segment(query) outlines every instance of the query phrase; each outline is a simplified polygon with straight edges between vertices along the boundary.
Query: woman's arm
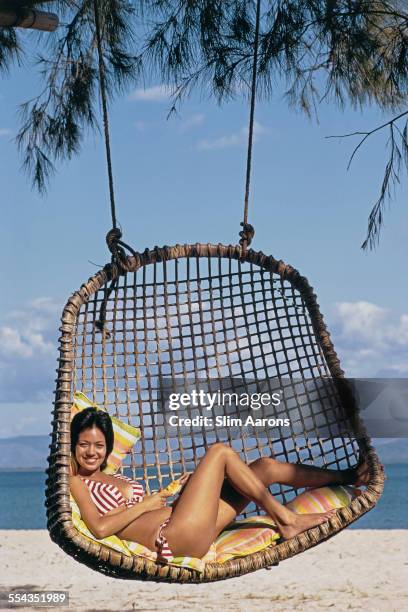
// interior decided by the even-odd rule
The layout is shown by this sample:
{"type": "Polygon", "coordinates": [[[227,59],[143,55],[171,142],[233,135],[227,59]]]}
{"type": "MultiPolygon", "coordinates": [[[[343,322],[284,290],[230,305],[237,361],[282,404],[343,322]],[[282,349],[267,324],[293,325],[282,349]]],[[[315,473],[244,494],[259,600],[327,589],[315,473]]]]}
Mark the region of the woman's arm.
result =
{"type": "Polygon", "coordinates": [[[100,516],[98,511],[92,500],[88,489],[84,482],[77,476],[70,477],[70,490],[78,506],[81,513],[81,517],[89,529],[96,539],[101,539],[115,534],[126,527],[145,512],[161,508],[165,505],[165,496],[158,493],[148,496],[146,496],[144,500],[129,508],[118,508],[113,510],[104,516],[100,516]]]}

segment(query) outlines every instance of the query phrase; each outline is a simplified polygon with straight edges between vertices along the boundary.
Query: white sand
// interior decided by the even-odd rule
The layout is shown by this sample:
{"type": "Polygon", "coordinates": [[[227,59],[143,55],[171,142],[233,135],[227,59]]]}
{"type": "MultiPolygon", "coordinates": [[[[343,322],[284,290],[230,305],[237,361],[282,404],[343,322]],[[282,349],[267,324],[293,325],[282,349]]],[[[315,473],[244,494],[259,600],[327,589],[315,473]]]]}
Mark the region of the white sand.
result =
{"type": "Polygon", "coordinates": [[[51,542],[46,531],[26,531],[0,530],[0,550],[1,564],[0,589],[3,593],[0,605],[4,609],[4,592],[13,588],[28,588],[46,590],[68,590],[70,594],[70,610],[106,611],[135,610],[200,610],[285,611],[358,610],[384,612],[408,610],[408,530],[349,530],[314,548],[269,570],[262,570],[242,577],[210,584],[194,585],[176,585],[112,579],[93,571],[72,559],[51,542]]]}

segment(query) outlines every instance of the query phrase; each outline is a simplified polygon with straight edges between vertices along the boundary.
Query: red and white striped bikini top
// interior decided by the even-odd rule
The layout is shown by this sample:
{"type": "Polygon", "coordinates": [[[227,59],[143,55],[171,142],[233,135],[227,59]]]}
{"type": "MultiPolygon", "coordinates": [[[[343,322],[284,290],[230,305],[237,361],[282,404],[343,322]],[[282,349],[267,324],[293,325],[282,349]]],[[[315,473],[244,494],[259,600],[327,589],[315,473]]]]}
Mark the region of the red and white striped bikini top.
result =
{"type": "Polygon", "coordinates": [[[86,478],[82,478],[89,490],[92,499],[101,515],[103,515],[115,508],[123,506],[130,507],[143,500],[144,494],[144,489],[142,484],[122,475],[116,475],[113,477],[129,482],[132,486],[133,495],[131,499],[129,500],[124,497],[122,493],[115,485],[97,481],[86,478]]]}

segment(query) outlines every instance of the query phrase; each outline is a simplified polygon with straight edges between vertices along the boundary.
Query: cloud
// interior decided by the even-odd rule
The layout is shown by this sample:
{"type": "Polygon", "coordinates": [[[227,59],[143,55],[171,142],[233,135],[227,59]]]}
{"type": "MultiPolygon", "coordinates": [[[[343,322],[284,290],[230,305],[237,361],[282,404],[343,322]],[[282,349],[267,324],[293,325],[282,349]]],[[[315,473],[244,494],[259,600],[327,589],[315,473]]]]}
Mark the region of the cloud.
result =
{"type": "Polygon", "coordinates": [[[10,136],[14,133],[13,132],[11,129],[7,128],[0,128],[0,137],[5,137],[10,136]]]}
{"type": "Polygon", "coordinates": [[[19,309],[12,310],[0,320],[0,402],[34,402],[43,400],[51,397],[54,385],[57,350],[57,340],[61,306],[48,297],[40,297],[19,309]]]}
{"type": "Polygon", "coordinates": [[[180,128],[183,132],[187,131],[192,128],[199,126],[203,124],[205,119],[205,115],[200,113],[199,113],[192,115],[183,120],[182,120],[180,128]]]}
{"type": "Polygon", "coordinates": [[[163,85],[159,85],[148,88],[138,88],[133,91],[129,96],[129,100],[134,101],[159,102],[166,101],[170,98],[173,90],[169,86],[163,85]]]}
{"type": "Polygon", "coordinates": [[[137,121],[133,124],[137,131],[142,132],[146,131],[147,128],[148,130],[149,125],[147,122],[141,121],[137,121]]]}
{"type": "MultiPolygon", "coordinates": [[[[213,139],[203,139],[198,142],[196,148],[200,151],[204,151],[217,150],[239,146],[241,146],[247,143],[248,135],[248,126],[245,126],[239,131],[213,139]]],[[[257,122],[254,122],[254,143],[259,139],[261,135],[267,132],[266,128],[257,122]]]]}
{"type": "MultiPolygon", "coordinates": [[[[178,123],[172,122],[172,125],[176,125],[179,131],[183,133],[194,128],[199,126],[203,123],[205,118],[204,114],[199,114],[197,113],[179,121],[178,123]]],[[[145,132],[152,129],[163,129],[163,122],[147,121],[142,120],[138,120],[132,123],[138,132],[145,132]]]]}
{"type": "MultiPolygon", "coordinates": [[[[6,326],[0,327],[0,355],[15,356],[25,358],[33,356],[34,348],[32,344],[27,337],[25,339],[18,330],[6,326]]],[[[37,335],[37,341],[41,340],[37,335]]]]}
{"type": "Polygon", "coordinates": [[[360,301],[355,303],[347,302],[336,303],[334,310],[334,323],[331,330],[335,347],[341,359],[343,368],[348,376],[375,376],[380,377],[391,376],[406,376],[408,372],[408,314],[397,315],[388,310],[370,302],[360,301]]]}

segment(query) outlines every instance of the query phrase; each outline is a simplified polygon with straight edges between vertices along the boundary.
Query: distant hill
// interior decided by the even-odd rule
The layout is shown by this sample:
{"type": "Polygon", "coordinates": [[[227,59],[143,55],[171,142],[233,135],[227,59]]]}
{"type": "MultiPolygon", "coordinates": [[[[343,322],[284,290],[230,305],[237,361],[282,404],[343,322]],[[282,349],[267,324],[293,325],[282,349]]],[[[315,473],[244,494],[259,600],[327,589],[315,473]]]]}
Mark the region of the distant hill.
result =
{"type": "MultiPolygon", "coordinates": [[[[25,469],[35,469],[44,470],[47,466],[47,459],[49,452],[49,446],[51,438],[47,435],[38,435],[36,436],[22,436],[0,439],[0,470],[25,469]]],[[[408,463],[408,439],[385,439],[374,439],[373,443],[383,463],[408,463]]]]}

